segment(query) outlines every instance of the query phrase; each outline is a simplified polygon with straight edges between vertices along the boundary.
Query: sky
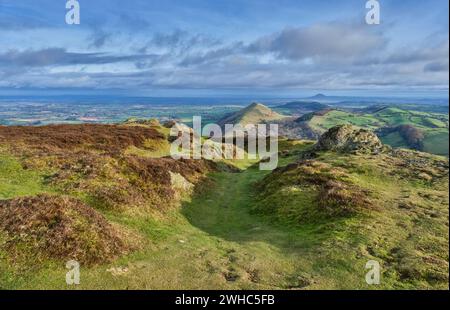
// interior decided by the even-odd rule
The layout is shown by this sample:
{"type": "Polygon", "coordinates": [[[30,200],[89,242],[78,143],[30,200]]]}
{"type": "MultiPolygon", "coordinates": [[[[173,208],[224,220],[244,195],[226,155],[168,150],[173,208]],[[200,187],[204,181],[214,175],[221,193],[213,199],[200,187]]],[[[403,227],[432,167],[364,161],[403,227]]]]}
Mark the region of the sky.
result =
{"type": "Polygon", "coordinates": [[[177,95],[266,93],[271,94],[294,94],[306,91],[400,93],[420,92],[448,94],[449,76],[449,21],[447,0],[380,0],[381,25],[369,25],[365,22],[366,0],[158,0],[80,0],[80,25],[69,25],[65,23],[66,0],[0,0],[0,94],[10,91],[41,91],[76,90],[80,92],[120,92],[136,95],[177,95]]]}

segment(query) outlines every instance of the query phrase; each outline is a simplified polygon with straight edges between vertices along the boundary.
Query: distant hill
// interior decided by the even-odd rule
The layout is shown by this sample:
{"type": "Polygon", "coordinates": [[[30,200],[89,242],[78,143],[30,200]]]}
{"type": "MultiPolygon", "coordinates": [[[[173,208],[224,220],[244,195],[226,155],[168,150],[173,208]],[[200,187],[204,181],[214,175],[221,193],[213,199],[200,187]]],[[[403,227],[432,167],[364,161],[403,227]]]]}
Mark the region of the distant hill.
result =
{"type": "Polygon", "coordinates": [[[378,105],[403,105],[414,106],[419,108],[421,107],[426,109],[433,108],[437,108],[438,106],[448,108],[449,101],[448,98],[403,98],[395,97],[351,96],[328,95],[320,94],[320,93],[310,97],[302,98],[302,100],[307,101],[314,101],[325,102],[329,104],[340,106],[367,106],[375,104],[378,105]]]}
{"type": "Polygon", "coordinates": [[[248,124],[255,124],[264,123],[270,121],[280,120],[286,117],[276,112],[264,105],[259,103],[253,103],[242,110],[230,114],[218,121],[219,125],[223,126],[226,124],[240,124],[244,126],[248,124]]]}
{"type": "Polygon", "coordinates": [[[357,113],[376,113],[381,111],[387,108],[389,108],[389,106],[385,105],[373,105],[359,109],[354,109],[353,111],[357,113]]]}
{"type": "Polygon", "coordinates": [[[324,109],[318,110],[314,112],[308,113],[296,119],[295,122],[299,123],[301,122],[308,121],[317,116],[321,117],[326,115],[326,114],[335,110],[330,108],[326,108],[324,109]]]}
{"type": "Polygon", "coordinates": [[[277,105],[276,110],[289,113],[292,114],[304,114],[329,108],[329,106],[325,104],[319,102],[313,101],[292,101],[294,102],[289,102],[278,106],[277,105]]]}
{"type": "Polygon", "coordinates": [[[361,109],[358,113],[334,109],[326,109],[308,113],[292,121],[283,122],[280,132],[281,134],[290,138],[299,138],[316,139],[327,130],[337,125],[344,125],[346,124],[376,131],[379,135],[383,142],[394,147],[405,147],[424,151],[429,153],[448,156],[449,152],[448,144],[449,134],[449,127],[448,114],[432,113],[406,110],[391,106],[382,106],[380,105],[365,109],[361,109]]]}
{"type": "Polygon", "coordinates": [[[310,99],[325,99],[328,97],[325,95],[320,93],[318,94],[317,94],[309,98],[310,99]]]}

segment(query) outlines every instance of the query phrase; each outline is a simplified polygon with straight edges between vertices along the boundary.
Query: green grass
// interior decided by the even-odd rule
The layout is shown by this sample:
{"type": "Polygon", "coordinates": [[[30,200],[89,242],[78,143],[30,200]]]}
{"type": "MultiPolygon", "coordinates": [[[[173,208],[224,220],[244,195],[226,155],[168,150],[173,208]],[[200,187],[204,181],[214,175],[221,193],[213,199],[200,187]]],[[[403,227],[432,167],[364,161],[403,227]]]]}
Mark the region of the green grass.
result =
{"type": "MultiPolygon", "coordinates": [[[[266,218],[255,215],[250,212],[255,193],[253,184],[269,173],[251,167],[240,173],[215,173],[212,177],[212,185],[190,201],[185,202],[180,210],[174,209],[161,214],[157,213],[146,216],[140,216],[102,211],[109,220],[125,226],[139,233],[147,240],[143,249],[120,259],[113,264],[81,269],[81,285],[75,289],[205,289],[209,288],[226,289],[251,289],[290,288],[301,287],[306,280],[309,284],[308,288],[365,288],[364,268],[351,261],[344,261],[344,256],[331,260],[325,257],[315,257],[315,251],[334,231],[320,232],[316,227],[309,225],[301,228],[276,224],[266,218]],[[124,274],[115,276],[106,270],[112,267],[125,267],[129,270],[124,274]],[[337,280],[336,276],[342,274],[344,281],[337,280]],[[336,266],[343,270],[337,272],[336,266]]],[[[65,270],[63,262],[49,261],[37,266],[30,264],[14,266],[1,259],[0,264],[1,273],[0,286],[7,289],[24,289],[29,288],[52,289],[72,289],[65,284],[65,270]]],[[[294,158],[282,158],[282,165],[290,162],[294,158]]],[[[10,165],[15,171],[18,166],[10,165]]]]}
{"type": "Polygon", "coordinates": [[[329,112],[324,116],[314,116],[310,123],[313,128],[318,128],[322,131],[326,130],[337,125],[345,124],[349,124],[360,127],[372,128],[376,128],[379,124],[379,120],[371,115],[359,115],[347,112],[334,110],[329,112]]]}
{"type": "Polygon", "coordinates": [[[352,183],[361,187],[370,189],[374,208],[355,217],[330,219],[323,223],[317,215],[317,208],[295,173],[284,173],[278,180],[278,185],[263,194],[262,207],[266,208],[269,217],[285,226],[298,222],[300,227],[305,227],[301,222],[315,220],[316,238],[325,237],[324,231],[328,232],[330,237],[322,243],[321,249],[329,259],[329,266],[342,277],[357,287],[357,279],[350,276],[338,262],[340,255],[347,252],[350,261],[358,265],[361,259],[367,259],[371,257],[384,265],[383,281],[382,288],[448,288],[448,196],[447,191],[448,179],[442,180],[433,186],[396,176],[388,170],[393,167],[384,164],[384,158],[372,158],[326,153],[321,155],[320,160],[346,170],[352,183]],[[406,211],[396,206],[404,201],[412,206],[410,211],[406,211]],[[329,242],[336,242],[337,251],[333,248],[325,246],[329,242]],[[354,260],[355,252],[358,259],[354,260]]]}
{"type": "Polygon", "coordinates": [[[424,120],[425,125],[432,126],[430,127],[442,128],[446,128],[448,125],[448,120],[446,124],[444,121],[443,121],[439,119],[428,117],[427,116],[424,120]]]}
{"type": "Polygon", "coordinates": [[[36,171],[24,169],[19,161],[13,157],[8,155],[0,154],[0,199],[5,199],[22,196],[35,195],[44,192],[48,192],[52,190],[44,184],[44,180],[45,176],[36,171]]]}
{"type": "Polygon", "coordinates": [[[444,130],[430,130],[425,133],[424,146],[424,151],[435,154],[446,156],[448,156],[449,152],[449,134],[448,130],[444,130]]]}
{"type": "MultiPolygon", "coordinates": [[[[448,229],[448,195],[446,206],[442,197],[443,185],[432,187],[426,184],[410,182],[386,172],[381,158],[377,161],[362,157],[324,153],[319,160],[347,170],[352,182],[362,187],[372,189],[379,207],[386,207],[383,212],[370,212],[361,216],[302,222],[302,217],[314,215],[315,202],[311,193],[303,189],[293,178],[287,180],[279,195],[272,195],[265,201],[268,212],[255,215],[254,208],[259,194],[254,185],[271,172],[258,170],[254,161],[244,160],[234,164],[244,171],[237,173],[220,172],[212,174],[199,193],[176,208],[146,214],[99,209],[110,222],[119,224],[139,234],[144,241],[141,249],[112,263],[88,268],[81,266],[81,285],[68,287],[65,282],[65,262],[58,261],[32,262],[15,261],[4,250],[0,250],[0,288],[7,289],[278,289],[378,289],[449,288],[441,281],[431,282],[420,279],[403,280],[400,274],[425,274],[429,279],[443,277],[442,269],[435,270],[433,265],[428,265],[421,258],[448,263],[448,229]],[[368,286],[365,282],[365,264],[370,258],[382,262],[382,281],[380,286],[368,286]],[[412,210],[401,210],[395,205],[405,198],[419,205],[412,210]],[[122,275],[112,275],[111,268],[127,269],[122,275]],[[435,196],[434,200],[422,199],[420,193],[435,196]],[[439,214],[438,220],[428,214],[439,214]]],[[[49,190],[44,183],[44,176],[36,172],[24,170],[17,159],[6,155],[0,155],[0,196],[6,198],[34,194],[49,190]]],[[[283,166],[297,160],[297,152],[309,148],[312,143],[286,140],[280,140],[280,149],[290,151],[289,156],[280,157],[278,165],[283,166]]]]}
{"type": "Polygon", "coordinates": [[[380,140],[381,138],[382,143],[389,145],[393,147],[400,147],[407,148],[408,146],[406,142],[402,136],[396,131],[394,132],[393,132],[381,137],[380,140]]]}
{"type": "MultiPolygon", "coordinates": [[[[373,130],[384,127],[394,127],[399,125],[408,124],[412,125],[424,132],[425,136],[424,143],[424,151],[434,154],[448,156],[449,152],[448,147],[448,115],[444,114],[404,110],[392,107],[383,109],[373,114],[359,114],[334,110],[327,113],[323,116],[314,116],[309,122],[310,127],[321,134],[330,128],[337,125],[348,124],[373,130]]],[[[396,132],[382,137],[383,143],[396,147],[407,147],[406,142],[396,132]]]]}

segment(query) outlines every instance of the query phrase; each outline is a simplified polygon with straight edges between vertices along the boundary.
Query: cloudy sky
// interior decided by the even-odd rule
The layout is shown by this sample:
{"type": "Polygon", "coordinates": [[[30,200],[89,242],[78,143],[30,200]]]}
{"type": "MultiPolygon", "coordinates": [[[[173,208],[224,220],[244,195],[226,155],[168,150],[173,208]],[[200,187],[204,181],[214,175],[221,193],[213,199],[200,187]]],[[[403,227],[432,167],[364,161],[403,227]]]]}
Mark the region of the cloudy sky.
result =
{"type": "Polygon", "coordinates": [[[305,90],[353,90],[448,92],[449,57],[448,0],[381,0],[381,25],[366,25],[365,20],[365,0],[222,0],[79,0],[81,7],[81,25],[69,25],[65,23],[65,0],[0,0],[0,90],[53,89],[107,90],[118,89],[133,93],[149,93],[168,94],[185,91],[193,94],[204,92],[293,92],[305,90]]]}

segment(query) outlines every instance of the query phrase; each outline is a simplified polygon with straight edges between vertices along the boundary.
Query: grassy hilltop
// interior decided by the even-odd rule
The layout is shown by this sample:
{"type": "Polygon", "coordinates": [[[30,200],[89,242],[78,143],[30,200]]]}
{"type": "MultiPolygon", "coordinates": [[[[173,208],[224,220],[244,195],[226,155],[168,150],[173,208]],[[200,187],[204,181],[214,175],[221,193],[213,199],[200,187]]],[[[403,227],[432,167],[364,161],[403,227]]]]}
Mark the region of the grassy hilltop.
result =
{"type": "MultiPolygon", "coordinates": [[[[371,152],[373,145],[380,145],[370,133],[349,131],[336,136],[336,148],[316,148],[313,141],[279,140],[280,151],[279,169],[272,172],[260,171],[256,161],[242,160],[238,161],[174,160],[169,157],[169,129],[155,121],[131,121],[121,125],[68,125],[33,127],[0,127],[0,287],[6,289],[46,288],[67,289],[65,262],[70,259],[79,259],[82,268],[80,289],[173,289],[177,288],[258,289],[349,289],[448,288],[448,159],[415,151],[381,148],[371,152]],[[378,260],[383,268],[381,286],[370,286],[365,283],[365,263],[372,259],[378,260]]],[[[321,144],[326,147],[335,142],[332,134],[321,144]]]]}

